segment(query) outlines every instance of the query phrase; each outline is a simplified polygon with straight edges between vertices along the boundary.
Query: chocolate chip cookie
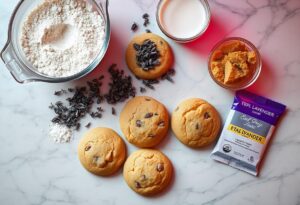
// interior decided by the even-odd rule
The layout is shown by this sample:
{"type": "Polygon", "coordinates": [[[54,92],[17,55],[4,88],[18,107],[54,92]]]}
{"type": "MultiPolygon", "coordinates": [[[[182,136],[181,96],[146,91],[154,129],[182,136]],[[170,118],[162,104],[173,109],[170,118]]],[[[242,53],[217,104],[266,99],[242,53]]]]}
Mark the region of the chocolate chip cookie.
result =
{"type": "Polygon", "coordinates": [[[136,151],[129,156],[124,165],[123,176],[126,182],[131,189],[136,192],[142,195],[151,195],[156,194],[160,192],[166,188],[169,184],[172,178],[173,169],[170,160],[161,152],[157,150],[149,149],[143,149],[136,151]]]}
{"type": "Polygon", "coordinates": [[[173,111],[172,115],[171,124],[172,129],[176,137],[184,144],[188,146],[196,148],[205,146],[211,143],[215,140],[219,133],[221,125],[220,117],[216,109],[210,104],[204,100],[196,98],[192,98],[184,101],[179,104],[177,108],[173,111]]]}
{"type": "Polygon", "coordinates": [[[129,68],[136,76],[142,79],[156,79],[163,75],[169,70],[173,63],[173,56],[172,51],[168,43],[161,37],[155,34],[151,33],[144,33],[137,36],[132,39],[127,48],[126,53],[126,61],[129,68]]]}
{"type": "Polygon", "coordinates": [[[81,163],[85,169],[94,174],[103,176],[110,175],[116,172],[122,165],[125,159],[126,155],[126,149],[125,144],[121,137],[117,133],[111,129],[107,128],[95,128],[88,131],[81,140],[78,147],[78,155],[81,163]]]}
{"type": "Polygon", "coordinates": [[[120,123],[121,129],[127,140],[131,143],[139,147],[144,148],[154,147],[155,146],[162,141],[162,140],[166,135],[168,131],[169,123],[169,116],[165,106],[156,100],[150,97],[142,96],[138,96],[131,99],[124,107],[120,115],[120,123]]]}

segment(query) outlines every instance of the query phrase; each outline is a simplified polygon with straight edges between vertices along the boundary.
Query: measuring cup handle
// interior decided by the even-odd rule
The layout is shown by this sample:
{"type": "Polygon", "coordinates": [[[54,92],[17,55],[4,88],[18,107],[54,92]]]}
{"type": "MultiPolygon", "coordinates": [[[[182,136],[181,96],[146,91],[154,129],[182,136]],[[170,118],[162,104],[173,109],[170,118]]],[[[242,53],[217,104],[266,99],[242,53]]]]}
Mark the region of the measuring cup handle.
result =
{"type": "Polygon", "coordinates": [[[19,62],[16,59],[16,55],[13,49],[11,44],[7,44],[1,53],[1,57],[6,66],[6,67],[10,72],[13,77],[17,82],[22,83],[30,82],[35,81],[33,73],[30,72],[23,69],[19,62]]]}

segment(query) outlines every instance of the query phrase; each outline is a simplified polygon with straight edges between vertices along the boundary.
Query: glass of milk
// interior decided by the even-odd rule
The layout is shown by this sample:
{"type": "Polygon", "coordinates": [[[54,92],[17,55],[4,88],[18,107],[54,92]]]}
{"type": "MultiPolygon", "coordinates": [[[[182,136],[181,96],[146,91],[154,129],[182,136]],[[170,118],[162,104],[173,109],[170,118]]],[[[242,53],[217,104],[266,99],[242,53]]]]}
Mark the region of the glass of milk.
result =
{"type": "Polygon", "coordinates": [[[210,20],[211,15],[209,5],[207,0],[160,0],[157,9],[156,18],[159,26],[163,33],[169,37],[177,42],[182,43],[189,42],[194,40],[203,34],[208,27],[210,20]]]}

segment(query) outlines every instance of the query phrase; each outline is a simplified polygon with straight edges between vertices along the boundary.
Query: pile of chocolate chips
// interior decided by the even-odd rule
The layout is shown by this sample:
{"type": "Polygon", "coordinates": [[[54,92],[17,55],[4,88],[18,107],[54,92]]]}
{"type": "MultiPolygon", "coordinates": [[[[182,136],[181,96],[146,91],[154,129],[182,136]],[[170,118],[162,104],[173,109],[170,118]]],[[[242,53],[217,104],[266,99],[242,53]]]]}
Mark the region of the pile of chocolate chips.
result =
{"type": "MultiPolygon", "coordinates": [[[[105,76],[101,76],[97,79],[87,82],[87,86],[85,86],[78,88],[69,88],[67,92],[66,90],[55,91],[54,95],[59,96],[69,93],[74,93],[72,97],[66,99],[69,105],[66,105],[60,101],[50,105],[49,108],[53,110],[56,114],[52,121],[54,123],[65,125],[69,128],[76,128],[77,131],[80,127],[80,120],[89,113],[92,118],[101,118],[104,111],[101,107],[97,107],[97,111],[91,111],[92,105],[95,103],[99,104],[106,100],[108,104],[113,104],[124,101],[130,97],[134,97],[136,93],[136,90],[132,83],[131,77],[124,75],[124,71],[117,70],[115,63],[109,68],[109,72],[111,76],[111,81],[109,84],[110,89],[106,95],[101,93],[102,80],[105,76]]],[[[112,114],[115,115],[116,114],[116,110],[112,106],[112,114]]],[[[90,127],[91,123],[87,123],[86,128],[90,127]]]]}
{"type": "Polygon", "coordinates": [[[143,69],[145,71],[147,71],[153,69],[157,66],[160,65],[160,54],[157,48],[157,44],[149,39],[147,39],[141,44],[134,43],[133,46],[136,51],[136,59],[137,65],[143,69]]]}
{"type": "Polygon", "coordinates": [[[108,70],[111,76],[111,83],[109,83],[109,87],[110,87],[109,91],[105,96],[105,98],[109,104],[113,104],[124,101],[130,97],[135,97],[136,93],[136,89],[135,88],[132,84],[132,78],[129,76],[125,76],[123,70],[117,70],[116,68],[116,64],[113,64],[108,70]]]}

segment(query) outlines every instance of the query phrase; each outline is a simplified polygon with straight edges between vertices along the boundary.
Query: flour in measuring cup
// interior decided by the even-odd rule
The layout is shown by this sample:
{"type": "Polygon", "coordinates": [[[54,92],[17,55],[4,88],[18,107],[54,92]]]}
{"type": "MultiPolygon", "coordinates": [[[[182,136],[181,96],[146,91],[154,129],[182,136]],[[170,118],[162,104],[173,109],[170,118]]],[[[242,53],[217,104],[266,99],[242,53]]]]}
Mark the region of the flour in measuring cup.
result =
{"type": "Polygon", "coordinates": [[[83,70],[94,60],[104,44],[105,36],[105,22],[102,16],[92,10],[92,6],[84,0],[46,0],[31,12],[25,21],[22,28],[22,33],[20,39],[21,46],[26,58],[33,66],[36,71],[42,74],[52,77],[65,77],[73,75],[83,70]]]}

